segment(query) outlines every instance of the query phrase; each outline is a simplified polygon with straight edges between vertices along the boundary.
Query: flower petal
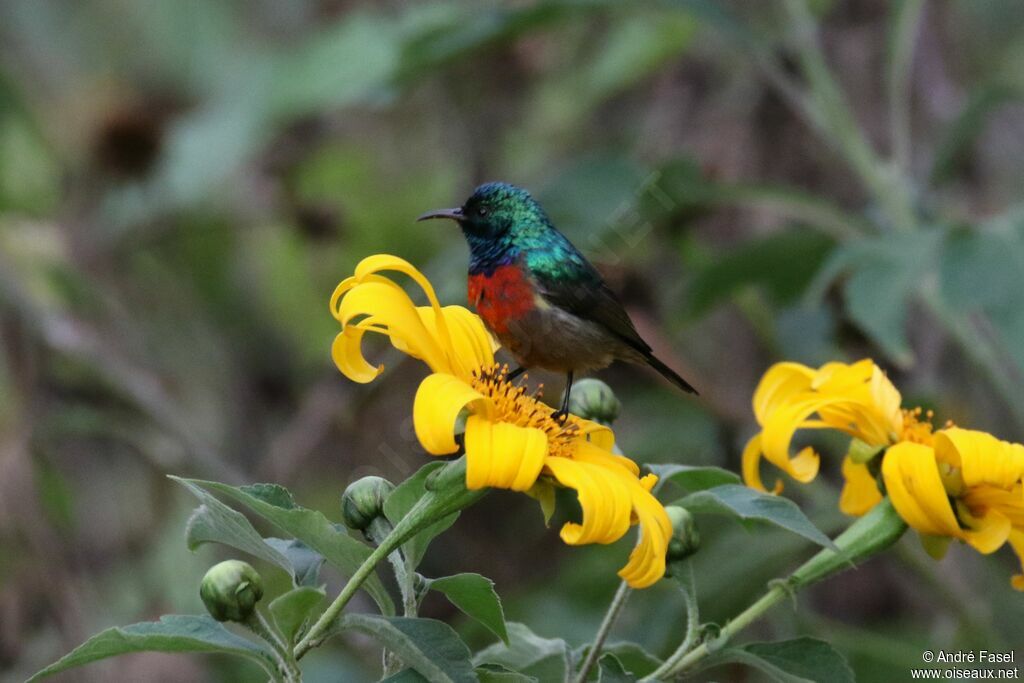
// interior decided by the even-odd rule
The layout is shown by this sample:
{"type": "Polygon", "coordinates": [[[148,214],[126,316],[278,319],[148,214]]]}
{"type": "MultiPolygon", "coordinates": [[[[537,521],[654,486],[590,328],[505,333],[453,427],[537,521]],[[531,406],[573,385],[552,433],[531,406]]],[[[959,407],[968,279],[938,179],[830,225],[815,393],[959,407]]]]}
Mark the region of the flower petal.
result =
{"type": "Polygon", "coordinates": [[[472,490],[488,487],[501,488],[524,492],[532,487],[544,466],[548,450],[547,434],[539,429],[519,426],[503,422],[493,422],[485,416],[472,415],[467,419],[465,435],[465,446],[467,462],[466,487],[472,490]]]}
{"type": "Polygon", "coordinates": [[[494,365],[494,351],[497,345],[479,317],[463,307],[452,305],[440,309],[440,313],[431,307],[421,306],[417,310],[424,325],[436,339],[442,334],[437,322],[439,313],[444,320],[451,340],[451,350],[449,354],[449,365],[458,376],[468,378],[474,370],[494,365]]]}
{"type": "MultiPolygon", "coordinates": [[[[1024,567],[1024,529],[1015,529],[1010,533],[1008,541],[1024,567]]],[[[1014,575],[1011,579],[1011,584],[1017,591],[1024,591],[1024,573],[1014,575]]]]}
{"type": "MultiPolygon", "coordinates": [[[[751,438],[744,448],[741,461],[743,479],[747,486],[762,491],[766,491],[760,475],[760,464],[762,456],[761,435],[759,434],[751,438]]],[[[778,495],[783,489],[783,482],[777,479],[772,492],[778,495]]]]}
{"type": "Polygon", "coordinates": [[[888,494],[899,515],[914,529],[925,534],[963,538],[962,533],[949,502],[941,480],[933,449],[923,445],[910,442],[902,442],[889,448],[883,457],[882,472],[888,494]]]}
{"type": "Polygon", "coordinates": [[[950,427],[935,434],[935,448],[938,460],[960,468],[964,484],[968,489],[985,484],[1009,490],[1024,477],[1024,446],[1003,441],[985,432],[950,427]]]}
{"type": "Polygon", "coordinates": [[[842,470],[845,480],[839,503],[840,510],[845,514],[859,516],[867,512],[883,499],[875,479],[870,473],[866,465],[857,463],[848,456],[843,461],[842,470]]]}
{"type": "Polygon", "coordinates": [[[764,375],[756,388],[753,398],[753,410],[759,424],[764,425],[768,415],[776,409],[780,404],[789,400],[795,395],[809,390],[814,373],[811,368],[797,363],[785,362],[774,364],[764,375]]]}
{"type": "Polygon", "coordinates": [[[455,425],[460,412],[468,406],[477,414],[488,416],[491,410],[491,403],[488,399],[458,377],[449,374],[435,373],[425,378],[418,387],[414,401],[413,412],[414,429],[420,443],[427,452],[433,455],[446,455],[458,451],[458,445],[454,439],[455,425]]]}
{"type": "Polygon", "coordinates": [[[337,368],[348,378],[359,383],[368,383],[374,380],[384,369],[383,364],[374,366],[367,362],[361,351],[361,341],[365,330],[355,326],[348,326],[337,335],[332,343],[331,356],[337,368]]]}
{"type": "Polygon", "coordinates": [[[582,511],[582,523],[569,522],[563,525],[560,534],[564,542],[571,545],[579,545],[593,543],[611,543],[622,537],[630,527],[631,509],[630,494],[625,482],[629,475],[619,467],[609,469],[597,464],[550,456],[545,463],[546,470],[562,485],[576,490],[582,511]]]}

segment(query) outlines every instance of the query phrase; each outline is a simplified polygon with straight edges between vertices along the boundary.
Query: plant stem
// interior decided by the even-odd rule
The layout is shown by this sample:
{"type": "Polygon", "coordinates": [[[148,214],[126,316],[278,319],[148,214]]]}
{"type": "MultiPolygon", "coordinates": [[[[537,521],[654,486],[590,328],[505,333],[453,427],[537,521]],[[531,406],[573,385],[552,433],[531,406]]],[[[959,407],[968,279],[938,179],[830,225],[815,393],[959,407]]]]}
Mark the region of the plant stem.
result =
{"type": "MultiPolygon", "coordinates": [[[[439,518],[464,508],[484,495],[485,491],[470,491],[464,488],[465,461],[460,460],[449,464],[446,469],[451,468],[452,475],[448,479],[449,484],[454,483],[458,486],[447,486],[428,491],[394,527],[360,566],[321,616],[294,648],[294,656],[297,661],[310,649],[319,645],[333,623],[360,587],[374,571],[376,566],[411,537],[439,518]]],[[[443,477],[446,470],[437,470],[443,477]]]]}
{"type": "Polygon", "coordinates": [[[653,680],[662,680],[682,672],[712,653],[713,649],[717,649],[723,646],[737,633],[758,619],[772,607],[786,597],[789,593],[788,589],[780,583],[775,585],[763,596],[730,621],[713,641],[702,643],[677,659],[670,668],[663,666],[650,675],[653,680]]]}
{"type": "Polygon", "coordinates": [[[301,681],[301,673],[296,665],[290,650],[274,629],[270,626],[261,612],[254,610],[253,614],[244,622],[245,626],[271,646],[280,673],[286,683],[297,683],[301,681]]]}
{"type": "Polygon", "coordinates": [[[576,683],[584,683],[588,674],[599,658],[603,645],[628,598],[632,591],[626,582],[622,580],[616,591],[600,625],[590,649],[575,679],[576,683]]]}
{"type": "Polygon", "coordinates": [[[674,653],[656,670],[645,678],[657,680],[661,676],[674,669],[692,648],[697,636],[699,625],[699,616],[692,565],[689,561],[678,563],[678,569],[674,568],[673,573],[677,571],[682,572],[682,581],[684,598],[686,602],[687,620],[685,636],[682,642],[674,653]]]}
{"type": "Polygon", "coordinates": [[[911,96],[910,77],[912,68],[915,41],[924,4],[923,0],[902,0],[895,11],[890,48],[890,65],[888,82],[889,90],[889,113],[891,154],[897,169],[903,173],[908,173],[911,165],[911,135],[910,112],[911,96]]]}

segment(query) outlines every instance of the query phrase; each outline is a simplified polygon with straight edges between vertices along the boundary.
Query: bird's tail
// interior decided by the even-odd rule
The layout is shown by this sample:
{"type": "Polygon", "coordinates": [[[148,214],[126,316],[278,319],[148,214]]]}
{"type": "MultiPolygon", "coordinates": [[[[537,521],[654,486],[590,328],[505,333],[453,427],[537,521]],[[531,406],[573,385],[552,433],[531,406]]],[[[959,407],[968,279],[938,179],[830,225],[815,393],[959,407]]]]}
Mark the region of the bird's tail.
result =
{"type": "Polygon", "coordinates": [[[684,391],[698,396],[697,390],[681,376],[652,354],[649,353],[644,356],[646,363],[659,372],[665,378],[684,391]]]}

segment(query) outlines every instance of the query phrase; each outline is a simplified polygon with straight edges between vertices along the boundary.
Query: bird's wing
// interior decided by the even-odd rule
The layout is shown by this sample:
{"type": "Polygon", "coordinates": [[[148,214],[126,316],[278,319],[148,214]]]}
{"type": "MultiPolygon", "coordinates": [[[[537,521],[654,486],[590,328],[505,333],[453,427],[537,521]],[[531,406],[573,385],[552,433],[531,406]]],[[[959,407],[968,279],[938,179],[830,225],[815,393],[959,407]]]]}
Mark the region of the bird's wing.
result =
{"type": "Polygon", "coordinates": [[[554,278],[543,271],[533,273],[538,291],[547,302],[569,312],[578,317],[601,325],[645,356],[651,352],[650,347],[639,335],[620,301],[605,283],[598,272],[585,260],[573,267],[568,274],[564,271],[554,278]]]}

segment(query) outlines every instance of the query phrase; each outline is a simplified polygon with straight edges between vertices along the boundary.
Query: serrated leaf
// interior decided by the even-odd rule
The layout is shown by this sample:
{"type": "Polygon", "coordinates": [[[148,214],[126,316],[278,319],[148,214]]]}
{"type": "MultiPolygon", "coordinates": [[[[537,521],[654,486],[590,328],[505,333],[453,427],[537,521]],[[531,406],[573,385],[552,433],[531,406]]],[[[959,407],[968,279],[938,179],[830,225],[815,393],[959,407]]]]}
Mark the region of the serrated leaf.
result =
{"type": "Polygon", "coordinates": [[[305,586],[300,586],[279,596],[270,603],[269,609],[276,625],[288,643],[292,644],[298,640],[305,624],[309,622],[326,596],[324,589],[305,586]]]}
{"type": "MultiPolygon", "coordinates": [[[[223,494],[243,504],[275,526],[290,534],[324,557],[335,568],[351,576],[370,555],[372,549],[336,528],[322,513],[296,505],[290,495],[284,496],[283,488],[275,485],[245,489],[217,482],[170,477],[186,486],[197,487],[223,494]]],[[[371,575],[362,586],[376,602],[383,613],[394,614],[394,604],[377,575],[371,575]]]]}
{"type": "Polygon", "coordinates": [[[431,619],[400,617],[387,617],[365,614],[346,614],[340,618],[332,632],[348,629],[358,630],[372,637],[389,650],[395,653],[405,664],[431,683],[470,683],[478,680],[470,659],[470,651],[454,631],[445,623],[431,619]]]}
{"type": "Polygon", "coordinates": [[[144,622],[122,627],[115,627],[102,631],[53,664],[35,674],[31,681],[98,660],[128,653],[148,651],[173,653],[177,652],[220,653],[240,656],[255,662],[277,680],[277,673],[272,654],[254,642],[233,633],[208,615],[166,615],[156,622],[144,622]]]}
{"type": "Polygon", "coordinates": [[[701,669],[705,669],[725,663],[741,663],[758,669],[780,683],[855,683],[854,674],[845,658],[828,643],[814,638],[802,637],[791,640],[767,643],[754,643],[738,648],[731,648],[712,655],[701,669]]]}
{"type": "Polygon", "coordinates": [[[296,586],[315,586],[319,580],[320,569],[325,560],[323,556],[310,548],[300,541],[293,539],[282,539],[269,537],[264,539],[265,543],[286,557],[293,569],[294,582],[296,586]]]}
{"type": "Polygon", "coordinates": [[[615,655],[610,653],[605,653],[598,659],[598,683],[635,683],[637,678],[626,671],[623,665],[615,655]]]}
{"type": "Polygon", "coordinates": [[[659,480],[656,486],[659,490],[667,482],[671,482],[687,491],[693,492],[727,484],[740,484],[741,480],[738,474],[719,467],[711,466],[696,466],[666,463],[646,464],[645,467],[658,476],[659,480]]]}
{"type": "MultiPolygon", "coordinates": [[[[389,495],[384,504],[384,513],[394,526],[410,511],[426,492],[424,483],[429,475],[447,463],[441,461],[435,461],[423,466],[414,474],[396,487],[389,495]]],[[[433,538],[449,528],[457,520],[459,513],[457,512],[444,517],[419,532],[402,545],[411,569],[416,569],[433,538]]]]}
{"type": "Polygon", "coordinates": [[[760,492],[746,486],[729,484],[693,493],[674,503],[696,513],[722,514],[735,517],[745,521],[750,520],[764,521],[797,534],[821,546],[838,551],[832,541],[811,522],[795,503],[788,499],[775,495],[760,492]]]}
{"type": "Polygon", "coordinates": [[[297,582],[295,568],[285,555],[275,548],[268,545],[243,514],[229,507],[199,487],[184,480],[174,479],[184,486],[200,500],[201,505],[193,511],[186,525],[186,546],[193,551],[203,543],[216,542],[241,550],[282,568],[297,582]]]}
{"type": "Polygon", "coordinates": [[[560,638],[554,639],[543,638],[530,630],[526,625],[516,622],[507,622],[509,645],[497,643],[485,648],[474,655],[473,661],[476,665],[493,664],[504,666],[542,681],[560,681],[564,679],[569,666],[570,654],[566,641],[560,638]]]}
{"type": "Polygon", "coordinates": [[[483,625],[508,645],[509,639],[501,602],[494,588],[493,581],[479,574],[473,573],[462,573],[431,580],[429,585],[430,589],[443,593],[451,603],[463,612],[483,625]]]}

